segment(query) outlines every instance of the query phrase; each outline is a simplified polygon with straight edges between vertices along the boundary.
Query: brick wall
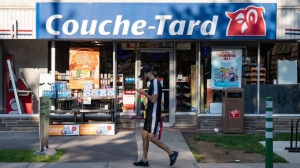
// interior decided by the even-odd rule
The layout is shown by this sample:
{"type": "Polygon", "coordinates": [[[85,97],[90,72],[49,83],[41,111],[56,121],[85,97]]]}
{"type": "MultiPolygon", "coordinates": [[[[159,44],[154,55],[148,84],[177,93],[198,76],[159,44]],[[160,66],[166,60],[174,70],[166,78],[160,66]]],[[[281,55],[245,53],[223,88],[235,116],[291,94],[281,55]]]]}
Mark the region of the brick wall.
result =
{"type": "Polygon", "coordinates": [[[39,119],[38,115],[13,115],[5,114],[1,115],[0,113],[0,131],[39,131],[39,119]]]}
{"type": "MultiPolygon", "coordinates": [[[[265,115],[258,115],[256,116],[244,116],[244,132],[259,131],[265,132],[265,115]]],[[[212,130],[215,128],[222,129],[222,116],[207,116],[203,115],[198,117],[197,122],[197,129],[202,130],[212,130]]],[[[291,126],[291,120],[293,120],[294,128],[297,120],[300,119],[300,115],[299,117],[295,116],[273,116],[273,128],[274,132],[290,132],[291,126]]]]}
{"type": "Polygon", "coordinates": [[[197,125],[197,116],[193,115],[176,115],[175,118],[175,127],[181,127],[183,128],[188,127],[192,127],[197,128],[196,123],[197,125]]]}
{"type": "MultiPolygon", "coordinates": [[[[0,114],[0,131],[39,131],[39,117],[37,114],[33,115],[25,115],[27,114],[20,115],[16,115],[0,114]]],[[[195,128],[201,131],[213,130],[215,128],[222,129],[222,116],[207,116],[203,115],[198,117],[194,115],[176,115],[175,120],[175,128],[195,128]]],[[[244,116],[244,132],[249,132],[254,131],[265,132],[265,115],[258,115],[256,116],[244,116]]],[[[273,126],[274,132],[290,132],[290,127],[292,118],[294,121],[294,129],[297,119],[300,119],[300,117],[294,116],[273,116],[273,126]]],[[[123,116],[117,115],[115,120],[116,122],[117,128],[134,128],[139,125],[140,121],[136,120],[130,120],[127,116],[123,116]]]]}

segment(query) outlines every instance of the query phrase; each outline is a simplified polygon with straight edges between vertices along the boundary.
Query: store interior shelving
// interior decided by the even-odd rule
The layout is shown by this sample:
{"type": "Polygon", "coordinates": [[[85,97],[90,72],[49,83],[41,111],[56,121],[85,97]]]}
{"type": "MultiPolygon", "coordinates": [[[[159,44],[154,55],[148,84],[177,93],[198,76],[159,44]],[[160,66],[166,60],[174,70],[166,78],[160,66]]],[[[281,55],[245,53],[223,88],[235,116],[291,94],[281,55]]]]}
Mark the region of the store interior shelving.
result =
{"type": "Polygon", "coordinates": [[[243,54],[248,55],[243,57],[242,74],[243,84],[251,84],[251,68],[253,67],[257,67],[257,63],[256,59],[257,55],[257,48],[255,47],[249,47],[247,51],[248,52],[247,54],[245,53],[243,54]]]}
{"type": "Polygon", "coordinates": [[[257,71],[259,70],[255,67],[252,67],[251,70],[250,78],[251,84],[256,84],[258,80],[258,76],[259,74],[260,81],[261,83],[266,84],[266,68],[260,68],[260,72],[257,71]]]}
{"type": "Polygon", "coordinates": [[[176,97],[177,111],[181,111],[182,112],[186,111],[190,111],[191,107],[191,90],[189,82],[187,77],[187,80],[177,81],[176,84],[176,90],[177,88],[176,97]]]}

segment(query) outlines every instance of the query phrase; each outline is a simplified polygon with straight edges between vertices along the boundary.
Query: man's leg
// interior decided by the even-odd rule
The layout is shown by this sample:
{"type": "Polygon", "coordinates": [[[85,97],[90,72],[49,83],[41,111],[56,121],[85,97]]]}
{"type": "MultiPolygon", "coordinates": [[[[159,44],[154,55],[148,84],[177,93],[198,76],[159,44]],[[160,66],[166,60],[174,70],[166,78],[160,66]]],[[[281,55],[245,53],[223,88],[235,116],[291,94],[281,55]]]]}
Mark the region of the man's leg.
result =
{"type": "Polygon", "coordinates": [[[149,141],[150,141],[165,151],[169,154],[170,160],[170,166],[174,165],[177,159],[178,153],[177,151],[173,151],[168,148],[163,142],[155,137],[155,134],[149,133],[148,135],[149,141]]]}
{"type": "Polygon", "coordinates": [[[155,136],[155,134],[149,133],[148,136],[149,141],[147,142],[151,141],[151,142],[165,151],[170,155],[173,154],[173,151],[168,148],[162,141],[157,139],[155,136]]]}
{"type": "Polygon", "coordinates": [[[148,132],[144,130],[142,132],[143,148],[143,157],[140,161],[132,163],[136,166],[149,166],[148,160],[147,158],[149,146],[148,132]]]}
{"type": "Polygon", "coordinates": [[[149,147],[149,141],[148,137],[150,133],[148,133],[148,131],[143,130],[142,133],[143,147],[143,160],[145,163],[148,159],[147,158],[149,147]]]}

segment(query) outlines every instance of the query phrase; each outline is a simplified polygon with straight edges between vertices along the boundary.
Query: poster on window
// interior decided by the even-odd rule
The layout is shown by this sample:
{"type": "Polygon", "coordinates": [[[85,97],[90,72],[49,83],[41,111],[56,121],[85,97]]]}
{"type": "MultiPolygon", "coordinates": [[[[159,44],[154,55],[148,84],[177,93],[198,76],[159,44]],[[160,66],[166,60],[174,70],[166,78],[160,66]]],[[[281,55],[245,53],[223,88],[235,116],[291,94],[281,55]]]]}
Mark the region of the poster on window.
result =
{"type": "Polygon", "coordinates": [[[226,87],[241,87],[241,82],[242,60],[242,49],[223,48],[213,47],[212,46],[211,67],[212,67],[211,72],[211,88],[214,89],[222,89],[226,87]]]}
{"type": "Polygon", "coordinates": [[[86,83],[92,83],[94,88],[99,88],[99,63],[100,53],[98,48],[87,48],[73,47],[69,49],[69,70],[70,76],[69,80],[70,84],[70,89],[83,89],[86,83]]]}
{"type": "Polygon", "coordinates": [[[135,104],[135,95],[133,94],[123,94],[123,110],[124,112],[134,110],[135,106],[134,108],[135,104]]]}

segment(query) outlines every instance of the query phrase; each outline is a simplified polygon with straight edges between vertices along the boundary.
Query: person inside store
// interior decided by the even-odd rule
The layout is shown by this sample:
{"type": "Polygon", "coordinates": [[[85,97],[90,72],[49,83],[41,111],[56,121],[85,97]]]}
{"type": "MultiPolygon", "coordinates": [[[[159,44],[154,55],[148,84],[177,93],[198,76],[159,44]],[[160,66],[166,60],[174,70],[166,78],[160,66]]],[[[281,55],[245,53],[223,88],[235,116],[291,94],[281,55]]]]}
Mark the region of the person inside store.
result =
{"type": "Polygon", "coordinates": [[[170,163],[169,166],[171,166],[175,164],[178,154],[178,152],[170,149],[160,140],[155,136],[158,132],[159,126],[160,121],[161,123],[161,106],[162,92],[162,88],[161,84],[158,80],[158,79],[154,77],[153,72],[151,68],[147,66],[145,66],[141,68],[139,78],[143,80],[145,82],[150,82],[150,84],[148,88],[148,92],[144,92],[146,91],[142,89],[144,88],[135,89],[139,94],[144,95],[147,99],[146,115],[144,123],[143,132],[142,130],[143,150],[143,157],[140,161],[132,163],[136,166],[149,166],[148,160],[148,156],[149,142],[151,142],[162,149],[168,153],[170,159],[170,163]]]}

